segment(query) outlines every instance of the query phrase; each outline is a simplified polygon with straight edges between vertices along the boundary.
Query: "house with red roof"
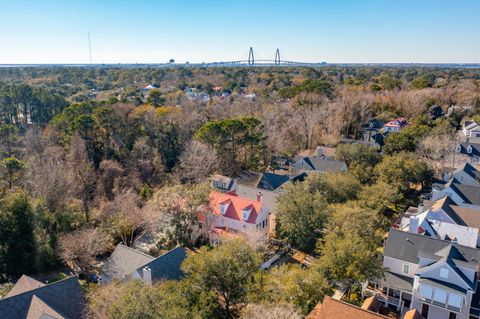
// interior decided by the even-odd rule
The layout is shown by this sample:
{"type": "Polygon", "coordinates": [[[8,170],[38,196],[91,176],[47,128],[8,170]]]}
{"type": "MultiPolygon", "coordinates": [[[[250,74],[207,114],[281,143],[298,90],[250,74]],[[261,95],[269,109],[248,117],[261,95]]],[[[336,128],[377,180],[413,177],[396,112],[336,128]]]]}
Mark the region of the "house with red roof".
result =
{"type": "Polygon", "coordinates": [[[263,196],[262,192],[258,192],[256,199],[251,199],[238,196],[235,192],[225,193],[213,191],[209,194],[210,202],[208,213],[199,216],[199,221],[203,228],[214,234],[221,234],[226,232],[232,234],[250,234],[254,232],[258,234],[264,234],[268,237],[269,221],[269,212],[263,202],[263,196]]]}
{"type": "Polygon", "coordinates": [[[391,132],[400,132],[404,127],[408,125],[408,123],[405,118],[401,117],[399,117],[395,119],[385,124],[384,123],[383,131],[384,129],[384,133],[391,132]]]}

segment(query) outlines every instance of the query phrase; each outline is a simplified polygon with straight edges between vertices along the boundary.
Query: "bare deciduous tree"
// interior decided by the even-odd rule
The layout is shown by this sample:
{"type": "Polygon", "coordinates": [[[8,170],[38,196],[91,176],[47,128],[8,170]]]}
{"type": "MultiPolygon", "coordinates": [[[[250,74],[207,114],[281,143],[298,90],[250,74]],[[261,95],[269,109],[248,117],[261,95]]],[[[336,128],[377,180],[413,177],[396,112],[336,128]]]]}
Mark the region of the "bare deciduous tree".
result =
{"type": "Polygon", "coordinates": [[[114,196],[114,188],[116,179],[124,174],[124,168],[117,162],[113,160],[105,160],[100,163],[100,167],[99,178],[97,187],[98,193],[104,195],[110,200],[112,200],[114,196]]]}
{"type": "Polygon", "coordinates": [[[110,236],[98,229],[90,228],[80,230],[63,235],[59,241],[59,255],[64,263],[76,271],[79,271],[83,273],[88,273],[91,269],[96,260],[96,256],[100,255],[108,251],[110,247],[110,236]]]}
{"type": "Polygon", "coordinates": [[[291,306],[286,304],[248,304],[243,311],[241,318],[244,319],[299,319],[303,317],[291,306]]]}
{"type": "Polygon", "coordinates": [[[70,147],[70,151],[67,157],[67,162],[69,170],[68,176],[72,190],[75,196],[79,197],[82,202],[85,215],[86,222],[90,222],[90,213],[92,202],[94,201],[97,178],[97,174],[92,163],[88,160],[85,142],[77,133],[72,139],[70,147]]]}
{"type": "Polygon", "coordinates": [[[443,172],[448,165],[455,166],[456,152],[456,147],[460,141],[460,139],[458,135],[454,133],[436,133],[434,132],[427,135],[419,142],[417,149],[417,153],[436,169],[434,170],[438,172],[443,172]]]}
{"type": "Polygon", "coordinates": [[[176,170],[176,174],[181,183],[200,183],[213,173],[218,167],[218,158],[214,150],[210,147],[198,141],[192,140],[187,146],[180,158],[180,163],[176,170]]]}
{"type": "Polygon", "coordinates": [[[108,229],[114,237],[118,237],[124,245],[131,247],[135,246],[137,240],[143,236],[153,231],[156,221],[155,212],[150,206],[140,207],[139,206],[140,201],[137,195],[131,192],[123,194],[118,194],[113,201],[104,203],[101,208],[102,212],[101,218],[105,221],[108,226],[108,229]]]}
{"type": "Polygon", "coordinates": [[[56,212],[67,201],[70,194],[69,189],[69,183],[67,177],[67,171],[65,163],[63,159],[63,150],[59,147],[52,146],[46,148],[42,154],[35,154],[29,159],[27,167],[28,187],[32,193],[37,198],[42,198],[44,201],[48,210],[52,212],[56,212]]]}

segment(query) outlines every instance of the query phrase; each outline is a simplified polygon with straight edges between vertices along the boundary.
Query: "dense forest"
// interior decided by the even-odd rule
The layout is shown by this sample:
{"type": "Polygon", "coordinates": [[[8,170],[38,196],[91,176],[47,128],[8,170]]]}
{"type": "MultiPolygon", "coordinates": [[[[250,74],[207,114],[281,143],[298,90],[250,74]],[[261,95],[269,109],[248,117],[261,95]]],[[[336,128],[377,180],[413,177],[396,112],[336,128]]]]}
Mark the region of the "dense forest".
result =
{"type": "Polygon", "coordinates": [[[455,145],[454,133],[466,119],[480,120],[480,69],[400,67],[339,67],[305,68],[301,67],[229,68],[129,68],[97,67],[17,67],[0,69],[0,282],[11,282],[23,274],[48,274],[65,272],[72,269],[81,274],[92,273],[97,257],[105,255],[119,242],[132,247],[142,238],[151,237],[150,253],[154,255],[180,244],[197,249],[203,243],[191,243],[188,236],[195,221],[197,208],[208,203],[208,178],[215,173],[235,177],[245,170],[262,172],[270,165],[273,156],[290,156],[322,145],[336,148],[335,158],[347,162],[349,173],[309,177],[303,184],[289,187],[279,199],[278,238],[274,245],[298,249],[319,256],[318,264],[307,270],[290,266],[274,270],[267,276],[253,270],[262,253],[240,242],[233,242],[216,251],[204,247],[182,266],[189,277],[181,282],[149,287],[134,283],[122,286],[93,289],[90,310],[102,318],[148,318],[142,307],[152,301],[171,312],[160,318],[238,318],[242,311],[260,313],[266,309],[287,313],[290,318],[305,314],[331,289],[327,278],[351,283],[369,278],[380,272],[375,257],[389,218],[417,198],[418,191],[429,187],[434,176],[442,173],[437,165],[455,145]],[[342,137],[357,139],[364,124],[374,118],[386,121],[401,116],[411,123],[404,131],[387,137],[383,154],[363,145],[339,145],[342,137]],[[227,262],[237,277],[227,278],[231,295],[218,297],[222,292],[215,280],[227,262]],[[439,105],[446,117],[436,117],[429,113],[433,105],[439,105]],[[353,227],[348,222],[349,218],[369,221],[353,227]],[[306,217],[304,224],[291,221],[293,215],[306,217]],[[130,291],[136,291],[140,297],[134,302],[130,291]],[[345,256],[335,255],[340,250],[345,256]]]}

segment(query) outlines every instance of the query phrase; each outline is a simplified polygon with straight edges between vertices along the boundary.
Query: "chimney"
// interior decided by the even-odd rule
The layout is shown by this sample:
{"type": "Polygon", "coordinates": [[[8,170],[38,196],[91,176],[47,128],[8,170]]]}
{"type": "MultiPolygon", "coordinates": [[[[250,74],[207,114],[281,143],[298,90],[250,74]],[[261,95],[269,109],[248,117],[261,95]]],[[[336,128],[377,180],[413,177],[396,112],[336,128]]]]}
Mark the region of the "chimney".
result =
{"type": "Polygon", "coordinates": [[[409,232],[416,234],[418,233],[419,221],[418,217],[416,216],[411,216],[410,219],[409,228],[409,232]]]}
{"type": "Polygon", "coordinates": [[[143,281],[147,284],[151,285],[152,283],[151,269],[147,266],[143,268],[142,273],[143,281]]]}
{"type": "Polygon", "coordinates": [[[263,193],[261,191],[257,193],[257,201],[261,202],[263,197],[263,193]]]}
{"type": "Polygon", "coordinates": [[[322,147],[318,146],[316,149],[316,155],[317,157],[321,157],[323,154],[323,152],[322,147]]]}

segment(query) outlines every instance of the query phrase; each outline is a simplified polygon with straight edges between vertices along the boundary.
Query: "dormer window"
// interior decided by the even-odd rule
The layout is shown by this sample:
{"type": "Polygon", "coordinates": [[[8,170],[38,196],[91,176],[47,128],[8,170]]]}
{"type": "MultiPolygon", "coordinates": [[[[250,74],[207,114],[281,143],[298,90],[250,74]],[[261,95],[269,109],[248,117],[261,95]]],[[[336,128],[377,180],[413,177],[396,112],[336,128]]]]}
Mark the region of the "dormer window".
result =
{"type": "Polygon", "coordinates": [[[448,274],[449,272],[448,268],[441,268],[440,271],[440,277],[444,279],[447,279],[448,278],[448,274]]]}
{"type": "Polygon", "coordinates": [[[225,214],[230,204],[230,201],[226,201],[228,202],[220,203],[220,212],[223,216],[225,214]]]}
{"type": "Polygon", "coordinates": [[[467,153],[470,154],[472,153],[472,149],[473,150],[471,145],[470,144],[467,148],[467,153]]]}
{"type": "Polygon", "coordinates": [[[247,221],[251,213],[252,209],[251,207],[247,207],[243,209],[242,210],[242,219],[243,221],[247,221]]]}
{"type": "Polygon", "coordinates": [[[457,145],[456,150],[457,153],[460,153],[461,151],[461,145],[457,145]]]}

